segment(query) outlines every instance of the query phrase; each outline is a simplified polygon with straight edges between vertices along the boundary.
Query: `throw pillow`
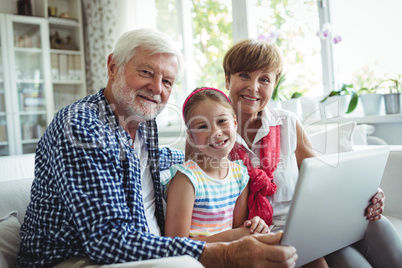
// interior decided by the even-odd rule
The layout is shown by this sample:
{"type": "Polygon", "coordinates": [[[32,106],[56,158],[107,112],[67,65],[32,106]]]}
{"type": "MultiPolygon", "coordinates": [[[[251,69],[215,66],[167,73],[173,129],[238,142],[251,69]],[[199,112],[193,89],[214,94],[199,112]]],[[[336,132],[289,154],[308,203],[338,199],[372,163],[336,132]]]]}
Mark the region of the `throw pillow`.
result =
{"type": "Polygon", "coordinates": [[[20,224],[18,221],[18,215],[17,211],[11,211],[7,216],[0,218],[0,267],[12,267],[15,263],[17,259],[18,254],[20,245],[20,224]]]}
{"type": "MultiPolygon", "coordinates": [[[[319,155],[326,155],[338,153],[347,152],[353,151],[353,134],[356,124],[355,122],[348,122],[341,124],[327,124],[323,126],[320,131],[314,132],[309,135],[313,150],[319,155]]],[[[310,126],[306,126],[306,130],[308,133],[307,128],[310,126]]]]}

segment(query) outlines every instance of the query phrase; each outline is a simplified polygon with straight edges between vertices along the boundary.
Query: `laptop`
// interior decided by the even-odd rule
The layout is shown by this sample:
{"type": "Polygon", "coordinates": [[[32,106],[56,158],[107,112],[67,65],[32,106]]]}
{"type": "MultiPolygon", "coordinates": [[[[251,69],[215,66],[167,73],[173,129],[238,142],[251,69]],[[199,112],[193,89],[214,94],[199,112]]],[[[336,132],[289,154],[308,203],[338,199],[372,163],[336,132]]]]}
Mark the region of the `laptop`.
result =
{"type": "Polygon", "coordinates": [[[280,244],[294,246],[297,250],[298,258],[296,268],[351,244],[363,238],[369,222],[364,215],[366,208],[379,187],[389,153],[389,149],[386,145],[373,148],[305,159],[302,163],[292,202],[283,231],[283,235],[280,244]]]}

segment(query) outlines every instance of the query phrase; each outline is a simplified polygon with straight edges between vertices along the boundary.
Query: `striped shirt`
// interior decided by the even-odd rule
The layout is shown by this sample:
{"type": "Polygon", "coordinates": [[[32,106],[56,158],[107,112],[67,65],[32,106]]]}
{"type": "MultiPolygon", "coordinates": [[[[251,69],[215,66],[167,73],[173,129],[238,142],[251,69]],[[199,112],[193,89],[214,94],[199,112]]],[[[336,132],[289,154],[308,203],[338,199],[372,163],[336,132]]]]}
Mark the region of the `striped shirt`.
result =
{"type": "MultiPolygon", "coordinates": [[[[172,166],[170,170],[172,177],[179,171],[186,175],[194,186],[195,192],[195,200],[192,215],[190,231],[189,237],[199,237],[212,235],[227,230],[232,229],[234,207],[237,199],[247,185],[249,179],[246,167],[242,165],[242,161],[238,161],[230,162],[228,175],[223,179],[215,179],[208,176],[194,161],[190,160],[185,163],[172,166]]],[[[161,182],[167,184],[169,181],[161,182]]]]}

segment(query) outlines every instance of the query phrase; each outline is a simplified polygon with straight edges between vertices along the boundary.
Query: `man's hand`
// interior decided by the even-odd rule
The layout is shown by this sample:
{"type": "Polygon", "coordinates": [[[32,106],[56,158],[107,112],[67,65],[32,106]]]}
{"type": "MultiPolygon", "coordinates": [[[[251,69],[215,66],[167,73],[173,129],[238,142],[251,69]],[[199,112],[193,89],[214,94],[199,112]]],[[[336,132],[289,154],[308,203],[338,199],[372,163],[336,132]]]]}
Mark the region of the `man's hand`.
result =
{"type": "Polygon", "coordinates": [[[207,243],[200,258],[200,262],[207,267],[266,267],[270,268],[281,267],[294,267],[297,259],[296,249],[292,247],[282,246],[277,245],[279,242],[283,232],[278,233],[258,234],[247,236],[230,243],[207,243]]]}
{"type": "Polygon", "coordinates": [[[375,221],[381,219],[382,214],[384,210],[385,195],[382,189],[378,189],[377,193],[374,196],[371,201],[371,204],[367,207],[365,215],[369,221],[375,221]]]}

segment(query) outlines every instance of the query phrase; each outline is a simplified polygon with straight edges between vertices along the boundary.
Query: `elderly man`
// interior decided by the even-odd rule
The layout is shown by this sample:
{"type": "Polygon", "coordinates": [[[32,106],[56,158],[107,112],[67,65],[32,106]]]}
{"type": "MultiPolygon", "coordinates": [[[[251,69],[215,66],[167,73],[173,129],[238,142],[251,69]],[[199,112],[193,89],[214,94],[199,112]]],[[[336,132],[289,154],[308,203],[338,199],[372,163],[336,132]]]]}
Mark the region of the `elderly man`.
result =
{"type": "Polygon", "coordinates": [[[90,264],[109,264],[133,262],[133,268],[140,261],[155,259],[153,264],[177,266],[184,263],[188,266],[227,267],[239,266],[292,267],[297,257],[295,248],[274,245],[280,240],[280,234],[251,235],[230,243],[206,243],[185,238],[164,238],[164,221],[159,172],[174,164],[183,162],[184,156],[182,152],[167,148],[159,149],[155,118],[167,102],[173,86],[182,68],[182,57],[168,37],[154,30],[141,29],[126,33],[118,40],[115,50],[108,58],[107,64],[109,79],[106,87],[98,92],[64,108],[58,112],[36,147],[35,178],[32,186],[31,199],[21,230],[21,245],[17,267],[47,267],[56,265],[81,267],[90,264]],[[166,258],[175,256],[191,256],[182,258],[166,258]]]}

